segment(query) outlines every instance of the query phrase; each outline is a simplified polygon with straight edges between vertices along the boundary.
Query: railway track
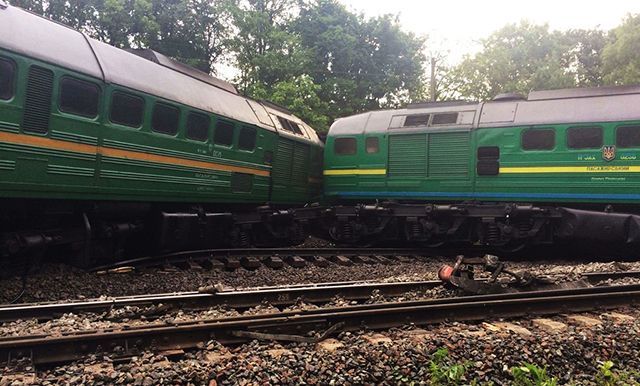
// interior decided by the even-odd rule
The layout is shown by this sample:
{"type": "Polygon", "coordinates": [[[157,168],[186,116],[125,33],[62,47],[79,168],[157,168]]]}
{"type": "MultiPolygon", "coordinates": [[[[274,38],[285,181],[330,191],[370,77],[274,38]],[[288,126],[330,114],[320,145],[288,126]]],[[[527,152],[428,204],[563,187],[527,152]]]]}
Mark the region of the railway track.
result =
{"type": "Polygon", "coordinates": [[[196,265],[200,268],[207,268],[236,269],[242,267],[249,269],[256,269],[263,265],[272,268],[282,268],[285,264],[300,268],[308,263],[326,267],[330,264],[349,265],[356,263],[374,264],[379,263],[387,264],[396,261],[410,261],[409,257],[427,256],[428,251],[423,248],[348,248],[258,248],[236,249],[213,249],[185,251],[154,256],[150,256],[120,261],[111,264],[93,267],[91,271],[102,272],[127,267],[145,268],[173,264],[196,265]]]}
{"type": "MultiPolygon", "coordinates": [[[[67,313],[97,313],[106,312],[114,308],[133,306],[142,307],[161,304],[171,309],[196,310],[218,306],[225,306],[236,309],[246,309],[265,303],[279,307],[292,305],[299,300],[313,304],[329,303],[334,297],[339,296],[348,301],[360,301],[368,299],[376,291],[379,295],[393,297],[412,292],[418,292],[433,289],[442,285],[441,281],[386,282],[379,283],[361,282],[342,282],[249,288],[240,290],[207,288],[199,291],[116,297],[108,299],[91,299],[66,302],[50,302],[15,304],[0,306],[0,322],[9,322],[22,319],[37,319],[41,321],[53,319],[67,313]]],[[[602,281],[626,278],[640,278],[640,271],[626,271],[622,272],[582,273],[582,279],[594,285],[602,281]]]]}
{"type": "MultiPolygon", "coordinates": [[[[640,284],[603,286],[423,300],[355,305],[281,312],[268,314],[248,315],[185,322],[153,323],[142,325],[124,325],[106,330],[93,330],[53,335],[33,335],[0,338],[0,361],[27,357],[37,366],[72,361],[93,354],[109,355],[115,358],[127,358],[148,350],[176,353],[195,348],[201,343],[213,339],[225,344],[237,344],[253,339],[269,339],[302,342],[316,342],[338,331],[350,331],[362,329],[386,329],[410,324],[423,325],[448,321],[468,321],[564,313],[616,308],[640,303],[640,284]]],[[[195,293],[165,294],[59,304],[26,304],[0,308],[0,319],[5,320],[30,317],[47,319],[64,312],[103,312],[113,307],[123,307],[127,305],[171,304],[182,307],[207,307],[217,304],[225,304],[240,308],[247,308],[266,301],[276,305],[292,304],[301,296],[305,301],[322,303],[338,294],[348,299],[361,300],[369,297],[375,289],[386,295],[399,295],[408,291],[420,291],[437,287],[441,282],[426,281],[406,283],[330,283],[312,286],[266,287],[240,291],[221,291],[211,294],[195,293]]],[[[640,277],[640,272],[624,272],[585,274],[583,280],[591,282],[628,277],[640,277]]]]}
{"type": "Polygon", "coordinates": [[[241,290],[223,290],[210,293],[188,292],[120,297],[106,300],[102,299],[96,299],[59,303],[31,303],[0,306],[0,322],[7,322],[23,319],[32,319],[45,320],[52,319],[66,313],[76,313],[89,312],[96,313],[105,312],[113,308],[132,306],[137,306],[141,307],[160,304],[176,308],[193,310],[209,308],[215,306],[226,306],[236,309],[247,309],[266,302],[274,306],[286,306],[294,304],[299,298],[308,303],[318,304],[330,302],[337,294],[348,301],[359,301],[368,299],[374,291],[385,296],[397,296],[414,291],[423,291],[443,285],[441,281],[415,281],[409,282],[375,283],[351,282],[327,283],[319,284],[253,288],[241,290]]]}
{"type": "Polygon", "coordinates": [[[610,309],[640,303],[640,285],[615,286],[477,296],[419,301],[360,305],[343,307],[224,318],[167,324],[160,324],[101,331],[86,331],[49,336],[24,336],[0,338],[0,360],[9,362],[13,359],[29,357],[34,365],[41,365],[73,361],[95,353],[117,357],[130,357],[149,349],[173,352],[197,348],[199,343],[214,339],[223,344],[236,344],[255,339],[272,339],[286,341],[315,342],[337,331],[351,331],[363,329],[376,330],[402,326],[408,324],[423,325],[448,321],[468,321],[588,311],[598,309],[610,309]]]}

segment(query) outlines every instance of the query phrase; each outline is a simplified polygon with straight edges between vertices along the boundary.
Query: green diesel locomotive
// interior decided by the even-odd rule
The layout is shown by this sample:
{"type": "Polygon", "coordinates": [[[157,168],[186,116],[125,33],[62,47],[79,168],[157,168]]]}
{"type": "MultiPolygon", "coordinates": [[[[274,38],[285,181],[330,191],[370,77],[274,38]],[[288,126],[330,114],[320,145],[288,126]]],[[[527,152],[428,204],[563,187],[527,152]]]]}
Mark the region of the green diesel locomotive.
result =
{"type": "Polygon", "coordinates": [[[461,241],[517,249],[528,244],[550,243],[563,238],[581,239],[627,245],[640,242],[640,161],[640,87],[612,87],[604,88],[560,90],[531,92],[527,98],[512,94],[501,95],[487,103],[429,103],[412,105],[405,109],[376,111],[340,119],[330,129],[325,149],[325,195],[335,206],[329,225],[333,239],[354,243],[387,238],[411,240],[434,244],[450,241],[461,241]]]}
{"type": "Polygon", "coordinates": [[[0,256],[16,256],[57,246],[66,248],[86,259],[106,256],[113,257],[124,251],[155,246],[158,251],[214,245],[222,241],[235,245],[299,242],[303,237],[304,210],[286,210],[316,201],[321,193],[323,145],[312,128],[281,107],[240,96],[233,86],[152,51],[128,52],[97,41],[78,31],[0,2],[0,256]]]}

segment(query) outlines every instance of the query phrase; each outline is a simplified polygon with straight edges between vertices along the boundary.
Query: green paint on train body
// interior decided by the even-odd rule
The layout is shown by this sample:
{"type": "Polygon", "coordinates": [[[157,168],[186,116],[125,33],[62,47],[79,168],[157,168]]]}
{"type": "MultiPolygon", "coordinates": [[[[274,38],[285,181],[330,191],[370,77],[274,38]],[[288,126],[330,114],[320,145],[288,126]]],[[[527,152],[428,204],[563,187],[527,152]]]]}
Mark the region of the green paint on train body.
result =
{"type": "Polygon", "coordinates": [[[0,60],[13,66],[10,98],[0,98],[0,198],[15,198],[200,203],[240,203],[296,205],[317,201],[322,193],[321,180],[322,147],[321,143],[253,125],[115,84],[109,84],[90,76],[0,48],[0,60]],[[95,116],[90,117],[63,111],[61,85],[63,79],[77,80],[98,88],[99,103],[95,116]],[[114,92],[139,98],[144,105],[141,125],[135,127],[114,123],[110,117],[114,92]],[[158,103],[177,109],[179,118],[175,134],[168,135],[152,130],[153,113],[158,103]],[[185,130],[192,113],[208,118],[206,139],[198,140],[188,138],[185,130]],[[31,119],[48,119],[48,127],[29,131],[24,125],[28,102],[38,110],[31,119]],[[233,128],[228,146],[213,141],[220,121],[228,122],[233,128]],[[49,80],[51,96],[47,103],[27,96],[29,87],[46,87],[49,80]],[[28,81],[33,68],[40,69],[45,78],[28,81]],[[256,136],[240,138],[245,129],[256,136]],[[47,117],[37,116],[41,111],[51,111],[47,117]],[[242,149],[241,141],[249,142],[242,149]]]}
{"type": "Polygon", "coordinates": [[[337,125],[329,133],[325,148],[324,174],[326,198],[329,202],[391,200],[422,202],[499,201],[535,203],[539,202],[603,204],[640,204],[640,120],[600,121],[554,124],[498,125],[494,127],[471,125],[452,125],[448,127],[414,127],[398,130],[387,128],[389,119],[386,115],[381,118],[382,124],[370,132],[357,126],[371,125],[375,112],[368,118],[353,118],[337,125]],[[377,148],[367,148],[367,143],[378,143],[377,148]]]}

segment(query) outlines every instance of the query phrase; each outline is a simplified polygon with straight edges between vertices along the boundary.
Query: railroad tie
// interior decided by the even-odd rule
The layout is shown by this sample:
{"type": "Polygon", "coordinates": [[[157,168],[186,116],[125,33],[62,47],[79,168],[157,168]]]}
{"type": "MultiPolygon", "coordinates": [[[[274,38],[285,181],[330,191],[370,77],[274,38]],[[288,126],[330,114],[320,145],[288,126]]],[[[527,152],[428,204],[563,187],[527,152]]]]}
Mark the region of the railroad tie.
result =
{"type": "Polygon", "coordinates": [[[318,267],[324,268],[329,266],[329,264],[330,264],[328,260],[321,256],[304,256],[305,259],[318,267]]]}
{"type": "Polygon", "coordinates": [[[243,256],[240,260],[241,265],[246,269],[249,270],[254,270],[259,268],[262,264],[258,258],[254,256],[243,256]]]}
{"type": "Polygon", "coordinates": [[[348,258],[344,256],[338,255],[334,256],[331,256],[330,260],[336,264],[338,265],[345,266],[351,266],[355,263],[354,262],[348,258]]]}
{"type": "Polygon", "coordinates": [[[295,268],[302,268],[306,265],[306,261],[299,256],[287,256],[285,260],[286,260],[287,264],[295,268]]]}
{"type": "Polygon", "coordinates": [[[269,256],[263,260],[263,263],[268,267],[274,269],[279,269],[283,267],[284,263],[280,257],[276,256],[269,256]]]}

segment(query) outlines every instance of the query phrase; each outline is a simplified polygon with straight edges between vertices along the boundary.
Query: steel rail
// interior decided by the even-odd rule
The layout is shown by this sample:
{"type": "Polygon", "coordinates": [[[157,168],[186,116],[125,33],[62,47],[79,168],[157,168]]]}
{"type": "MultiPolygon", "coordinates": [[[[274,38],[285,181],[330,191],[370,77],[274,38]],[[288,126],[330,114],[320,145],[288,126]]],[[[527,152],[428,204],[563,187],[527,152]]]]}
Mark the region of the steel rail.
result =
{"type": "Polygon", "coordinates": [[[582,273],[581,276],[589,281],[589,282],[594,283],[607,280],[613,280],[627,278],[640,278],[640,271],[618,271],[614,272],[596,272],[582,273]]]}
{"type": "Polygon", "coordinates": [[[367,300],[375,290],[386,296],[397,296],[414,291],[423,291],[443,285],[441,281],[414,281],[412,282],[388,282],[384,283],[350,282],[341,282],[286,286],[268,287],[261,287],[238,290],[225,290],[213,293],[187,292],[118,297],[110,299],[94,299],[61,303],[57,302],[14,304],[0,307],[0,322],[7,322],[22,319],[36,319],[43,320],[52,319],[65,313],[72,313],[91,312],[95,313],[106,312],[113,308],[132,306],[169,305],[183,309],[202,309],[215,306],[226,306],[238,309],[244,309],[254,307],[264,302],[277,306],[285,306],[294,304],[299,298],[306,302],[316,304],[329,302],[336,296],[342,296],[345,300],[356,301],[367,300]]]}
{"type": "Polygon", "coordinates": [[[35,365],[65,362],[80,359],[93,353],[124,357],[138,354],[146,349],[163,350],[192,349],[202,342],[214,339],[224,344],[233,344],[247,341],[257,334],[296,334],[300,336],[282,335],[280,339],[304,340],[304,334],[338,327],[343,331],[388,329],[408,324],[423,325],[448,321],[468,321],[586,311],[598,309],[611,309],[640,303],[640,285],[601,287],[477,296],[461,298],[363,305],[338,308],[246,316],[180,323],[139,326],[108,331],[85,331],[54,336],[24,336],[0,338],[0,362],[20,357],[29,357],[35,365]]]}

